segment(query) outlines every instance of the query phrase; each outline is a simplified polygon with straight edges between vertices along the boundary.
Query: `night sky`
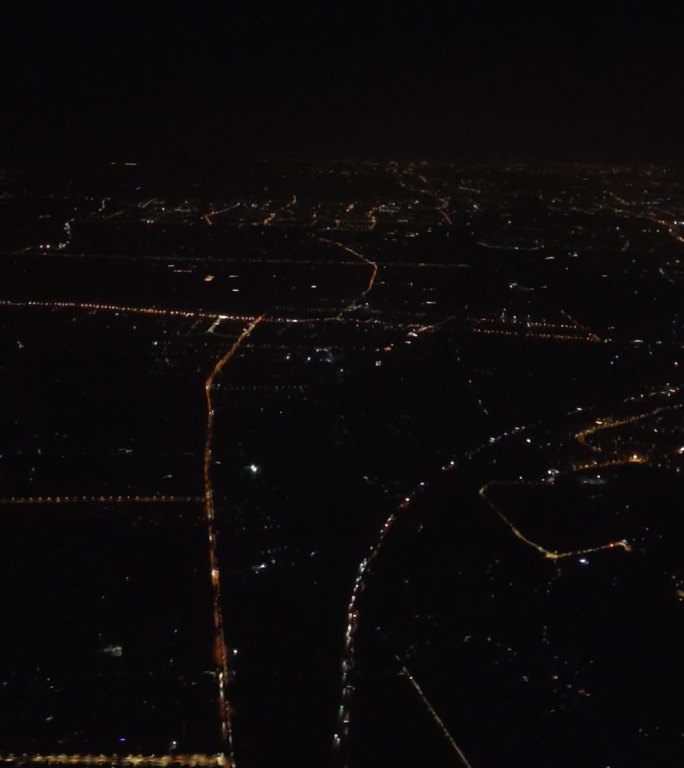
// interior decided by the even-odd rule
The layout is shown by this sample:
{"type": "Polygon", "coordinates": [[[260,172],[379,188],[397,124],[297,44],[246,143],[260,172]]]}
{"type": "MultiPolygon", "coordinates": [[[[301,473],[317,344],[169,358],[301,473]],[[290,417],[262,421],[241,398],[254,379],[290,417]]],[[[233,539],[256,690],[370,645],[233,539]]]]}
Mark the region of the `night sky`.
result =
{"type": "Polygon", "coordinates": [[[459,153],[536,153],[563,156],[610,153],[644,160],[676,150],[684,125],[684,66],[673,3],[601,2],[587,8],[571,3],[421,2],[326,0],[234,3],[179,0],[103,3],[41,3],[10,0],[2,4],[2,154],[6,160],[19,156],[172,155],[179,153],[308,153],[365,155],[459,153]]]}

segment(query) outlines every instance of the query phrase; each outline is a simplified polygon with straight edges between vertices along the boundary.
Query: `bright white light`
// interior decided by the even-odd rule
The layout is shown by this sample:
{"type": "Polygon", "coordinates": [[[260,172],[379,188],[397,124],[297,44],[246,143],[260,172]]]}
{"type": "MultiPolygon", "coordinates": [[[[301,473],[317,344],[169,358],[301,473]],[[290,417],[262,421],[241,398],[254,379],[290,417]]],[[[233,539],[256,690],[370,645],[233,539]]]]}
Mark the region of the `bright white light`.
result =
{"type": "Polygon", "coordinates": [[[252,473],[253,474],[257,474],[259,470],[259,468],[258,466],[254,464],[250,464],[248,468],[252,473]]]}

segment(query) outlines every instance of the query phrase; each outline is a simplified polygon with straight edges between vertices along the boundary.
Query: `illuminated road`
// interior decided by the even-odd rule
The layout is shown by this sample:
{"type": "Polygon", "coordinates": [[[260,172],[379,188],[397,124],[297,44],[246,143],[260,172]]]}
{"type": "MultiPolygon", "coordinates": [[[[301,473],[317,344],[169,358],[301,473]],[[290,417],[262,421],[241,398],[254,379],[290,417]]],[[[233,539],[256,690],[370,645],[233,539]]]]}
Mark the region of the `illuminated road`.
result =
{"type": "Polygon", "coordinates": [[[147,504],[204,503],[204,496],[168,496],[162,495],[140,496],[136,495],[118,496],[109,495],[105,496],[79,496],[59,495],[61,496],[29,497],[0,497],[0,505],[64,504],[103,504],[107,505],[118,504],[136,504],[140,503],[147,504]]]}
{"type": "Polygon", "coordinates": [[[0,755],[0,762],[15,765],[32,764],[60,766],[77,765],[89,766],[93,765],[114,766],[139,766],[153,768],[164,768],[175,765],[192,768],[208,768],[216,766],[229,767],[224,755],[188,754],[145,755],[135,754],[124,755],[114,754],[51,754],[29,753],[5,753],[0,755]]]}
{"type": "Polygon", "coordinates": [[[349,734],[350,708],[354,687],[351,683],[351,679],[356,663],[355,637],[357,632],[359,619],[358,604],[360,597],[366,586],[366,581],[372,566],[380,551],[396,519],[396,514],[391,514],[385,521],[380,530],[378,538],[370,548],[368,554],[359,564],[351,596],[347,608],[347,623],[341,669],[341,702],[338,712],[338,730],[333,736],[333,748],[337,750],[349,734]]]}
{"type": "Polygon", "coordinates": [[[368,283],[357,301],[365,297],[373,289],[379,272],[379,268],[377,263],[369,259],[361,253],[348,246],[341,242],[322,237],[318,237],[319,241],[342,249],[346,252],[356,257],[371,267],[371,272],[368,283]]]}
{"type": "Polygon", "coordinates": [[[401,671],[418,695],[420,699],[438,726],[462,764],[466,768],[472,768],[472,766],[459,746],[456,742],[441,718],[438,714],[418,683],[406,666],[402,665],[401,671]]]}
{"type": "Polygon", "coordinates": [[[597,343],[610,340],[602,340],[599,336],[580,324],[573,318],[562,312],[572,323],[554,323],[543,320],[502,319],[488,316],[466,318],[473,324],[472,329],[473,333],[488,335],[524,338],[532,340],[551,341],[567,341],[591,343],[597,343]],[[579,332],[580,335],[572,334],[571,331],[579,332]]]}
{"type": "MultiPolygon", "coordinates": [[[[212,591],[214,638],[214,661],[217,667],[218,701],[222,741],[228,753],[216,756],[192,755],[187,758],[166,756],[138,756],[118,757],[83,755],[32,755],[23,759],[57,765],[84,763],[163,766],[173,763],[184,765],[233,765],[232,750],[231,714],[227,698],[228,671],[228,659],[221,606],[221,587],[216,538],[215,515],[211,477],[213,431],[215,415],[212,395],[216,379],[264,317],[255,318],[245,318],[250,322],[225,353],[217,360],[204,383],[207,416],[203,466],[204,493],[202,497],[190,496],[141,495],[115,496],[13,496],[0,498],[0,504],[18,505],[37,504],[122,504],[145,503],[203,503],[207,532],[210,575],[212,591]]],[[[51,308],[97,310],[158,316],[202,318],[218,320],[238,318],[201,312],[70,302],[50,302],[36,301],[22,302],[0,301],[0,305],[51,308]]],[[[3,756],[0,761],[13,762],[17,756],[3,756]]]]}
{"type": "Polygon", "coordinates": [[[424,184],[424,192],[437,201],[438,205],[437,210],[447,225],[453,226],[453,222],[447,212],[451,201],[447,198],[442,198],[437,195],[432,188],[432,187],[427,178],[423,174],[416,176],[424,184]]]}
{"type": "MultiPolygon", "coordinates": [[[[102,304],[87,302],[61,301],[40,301],[34,300],[22,301],[0,300],[0,306],[20,306],[50,309],[74,309],[90,311],[105,311],[124,314],[139,314],[143,315],[188,318],[200,318],[214,320],[221,316],[217,313],[209,313],[200,311],[169,309],[154,307],[137,307],[122,305],[102,304]]],[[[247,316],[223,316],[224,319],[240,321],[252,320],[247,316]]]]}
{"type": "Polygon", "coordinates": [[[596,338],[557,334],[529,333],[517,331],[511,331],[495,329],[490,329],[474,328],[473,331],[478,334],[523,338],[531,340],[550,341],[568,341],[590,343],[594,343],[600,340],[596,338]]]}
{"type": "MultiPolygon", "coordinates": [[[[480,487],[478,494],[507,526],[517,538],[540,553],[547,559],[556,560],[570,557],[583,556],[593,553],[616,549],[620,549],[631,553],[632,547],[626,539],[612,541],[605,544],[574,550],[565,551],[549,550],[525,535],[488,496],[488,491],[495,487],[508,487],[539,486],[538,482],[528,482],[521,479],[516,481],[492,481],[480,487]]],[[[591,425],[576,433],[575,438],[580,445],[595,453],[603,452],[602,448],[588,442],[588,438],[605,431],[641,422],[666,412],[681,408],[681,404],[671,406],[662,406],[643,413],[621,418],[599,418],[591,425]]],[[[645,465],[664,466],[654,462],[646,455],[633,451],[623,452],[601,461],[575,462],[571,467],[571,473],[604,468],[611,468],[636,464],[645,465]]]]}
{"type": "Polygon", "coordinates": [[[239,202],[234,204],[215,211],[211,211],[203,215],[202,218],[209,226],[213,226],[213,219],[219,216],[236,209],[240,207],[241,203],[239,202]]]}
{"type": "Polygon", "coordinates": [[[567,312],[565,310],[561,310],[561,314],[562,314],[574,324],[578,329],[587,334],[590,340],[601,342],[601,338],[596,334],[577,320],[567,312]]]}
{"type": "Polygon", "coordinates": [[[297,196],[293,194],[291,200],[286,203],[278,209],[276,211],[272,211],[263,219],[262,224],[264,226],[270,226],[275,218],[280,214],[289,209],[293,207],[297,204],[297,196]]]}
{"type": "Polygon", "coordinates": [[[498,482],[490,482],[479,489],[478,494],[508,527],[517,538],[540,553],[547,559],[556,560],[572,557],[580,557],[589,554],[617,549],[621,549],[627,552],[631,552],[632,548],[628,541],[623,539],[596,546],[567,551],[550,550],[531,540],[515,526],[505,514],[487,497],[487,492],[491,487],[498,486],[512,487],[526,485],[522,482],[512,482],[508,483],[498,482]]]}
{"type": "Polygon", "coordinates": [[[607,419],[597,419],[595,423],[576,434],[576,439],[579,444],[595,452],[602,452],[601,448],[592,444],[587,441],[589,437],[604,431],[640,422],[658,415],[662,413],[682,407],[680,404],[673,406],[666,406],[660,407],[648,412],[619,419],[605,418],[607,419]]]}
{"type": "Polygon", "coordinates": [[[205,393],[207,413],[206,434],[203,465],[204,483],[204,509],[208,540],[210,576],[213,596],[214,654],[214,662],[218,669],[217,677],[222,740],[227,749],[232,763],[233,750],[230,706],[227,698],[228,670],[228,653],[226,645],[221,604],[221,586],[216,537],[215,514],[211,476],[213,433],[215,415],[212,394],[216,378],[261,321],[263,317],[257,317],[245,328],[232,345],[215,364],[205,382],[205,393]]]}
{"type": "Polygon", "coordinates": [[[608,468],[621,467],[631,464],[654,465],[645,457],[636,453],[624,458],[618,458],[601,461],[583,462],[572,464],[572,472],[578,472],[608,468]]]}
{"type": "MultiPolygon", "coordinates": [[[[0,299],[0,307],[23,307],[47,309],[73,309],[87,311],[99,311],[117,314],[128,314],[178,318],[205,319],[214,322],[219,321],[250,322],[254,319],[254,315],[234,315],[215,312],[210,313],[202,310],[183,310],[154,307],[137,307],[125,305],[104,304],[89,302],[29,300],[23,301],[0,299]]],[[[390,322],[374,318],[360,318],[346,319],[339,315],[333,316],[291,316],[293,317],[272,315],[263,318],[260,322],[274,324],[308,324],[328,322],[332,320],[347,322],[353,325],[361,324],[403,328],[413,326],[412,322],[402,323],[394,321],[390,322]]]]}

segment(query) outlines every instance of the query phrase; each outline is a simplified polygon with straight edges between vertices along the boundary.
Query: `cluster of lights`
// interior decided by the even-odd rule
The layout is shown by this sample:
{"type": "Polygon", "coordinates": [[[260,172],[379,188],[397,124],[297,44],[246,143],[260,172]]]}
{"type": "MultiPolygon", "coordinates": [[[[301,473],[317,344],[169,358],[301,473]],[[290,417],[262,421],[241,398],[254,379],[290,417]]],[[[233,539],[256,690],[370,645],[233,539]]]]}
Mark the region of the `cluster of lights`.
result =
{"type": "MultiPolygon", "coordinates": [[[[678,222],[665,219],[654,214],[646,212],[640,213],[631,211],[627,211],[604,204],[598,204],[592,209],[586,209],[573,206],[569,206],[565,209],[567,212],[578,213],[593,216],[606,211],[612,214],[623,218],[647,221],[662,229],[678,243],[684,244],[684,236],[680,234],[677,229],[678,222]]],[[[615,198],[624,205],[631,205],[629,202],[615,198]]]]}

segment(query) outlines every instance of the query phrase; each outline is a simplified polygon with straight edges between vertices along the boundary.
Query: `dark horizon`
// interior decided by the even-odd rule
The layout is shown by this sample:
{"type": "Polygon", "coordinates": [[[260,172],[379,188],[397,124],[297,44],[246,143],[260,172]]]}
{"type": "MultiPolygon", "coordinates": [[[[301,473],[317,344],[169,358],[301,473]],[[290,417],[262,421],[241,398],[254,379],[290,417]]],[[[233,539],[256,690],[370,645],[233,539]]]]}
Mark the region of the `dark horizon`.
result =
{"type": "Polygon", "coordinates": [[[213,152],[219,155],[300,154],[365,156],[459,154],[530,155],[570,159],[589,155],[646,160],[676,155],[684,121],[681,94],[682,61],[677,52],[676,30],[665,9],[646,15],[642,3],[608,3],[588,11],[577,8],[559,20],[553,13],[485,1],[449,8],[439,4],[341,3],[327,2],[267,3],[238,9],[211,2],[198,9],[188,2],[119,3],[104,14],[101,8],[75,4],[51,8],[9,2],[2,10],[5,39],[2,96],[6,117],[0,147],[1,159],[59,154],[94,156],[135,155],[139,158],[213,152]]]}

